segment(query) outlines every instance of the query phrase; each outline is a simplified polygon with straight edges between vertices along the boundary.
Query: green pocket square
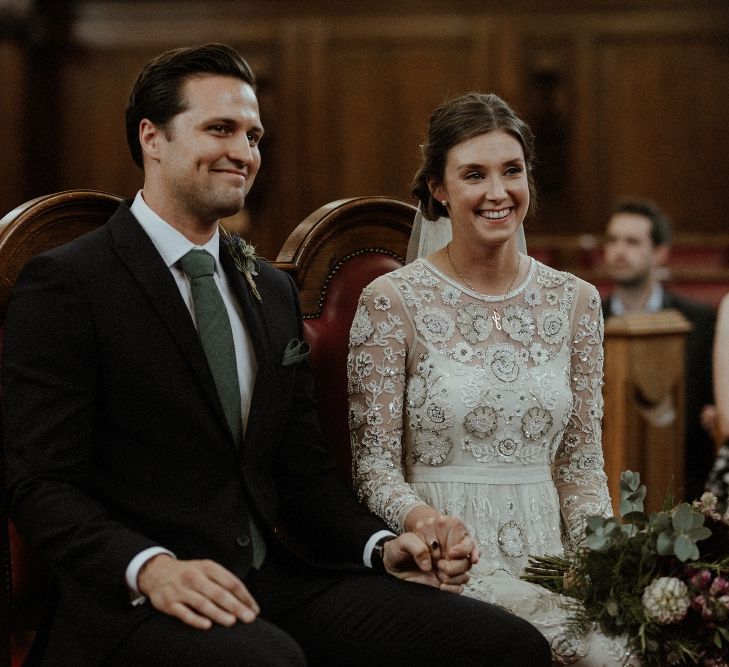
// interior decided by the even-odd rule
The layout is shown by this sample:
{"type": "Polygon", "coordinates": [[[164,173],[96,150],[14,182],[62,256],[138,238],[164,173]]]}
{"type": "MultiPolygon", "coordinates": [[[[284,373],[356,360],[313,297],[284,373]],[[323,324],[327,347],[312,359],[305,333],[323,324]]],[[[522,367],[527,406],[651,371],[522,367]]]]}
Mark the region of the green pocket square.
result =
{"type": "Polygon", "coordinates": [[[289,341],[284,350],[282,361],[282,365],[285,366],[295,364],[305,359],[308,355],[310,351],[310,345],[305,341],[301,341],[297,339],[293,339],[289,341]]]}

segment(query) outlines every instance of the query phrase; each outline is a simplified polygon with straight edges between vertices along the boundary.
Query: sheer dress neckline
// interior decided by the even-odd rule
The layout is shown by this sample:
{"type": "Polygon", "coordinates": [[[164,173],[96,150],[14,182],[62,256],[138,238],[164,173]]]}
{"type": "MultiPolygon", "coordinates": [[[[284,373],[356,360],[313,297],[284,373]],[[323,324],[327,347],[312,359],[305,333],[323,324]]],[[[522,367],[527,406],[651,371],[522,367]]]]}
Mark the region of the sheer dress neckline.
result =
{"type": "Polygon", "coordinates": [[[420,258],[420,260],[426,267],[440,278],[462,292],[478,300],[486,302],[496,302],[509,300],[526,289],[534,274],[536,263],[532,257],[526,256],[529,262],[529,269],[524,280],[510,291],[502,295],[491,295],[482,293],[472,289],[463,283],[451,277],[439,269],[429,260],[425,258],[420,258]]]}

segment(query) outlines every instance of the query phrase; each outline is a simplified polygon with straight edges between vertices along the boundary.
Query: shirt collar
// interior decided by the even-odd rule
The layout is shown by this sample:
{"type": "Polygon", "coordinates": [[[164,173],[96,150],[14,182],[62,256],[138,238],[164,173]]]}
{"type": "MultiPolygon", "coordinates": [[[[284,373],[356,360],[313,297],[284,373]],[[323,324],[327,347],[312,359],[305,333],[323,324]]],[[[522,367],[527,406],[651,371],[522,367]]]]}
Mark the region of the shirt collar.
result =
{"type": "MultiPolygon", "coordinates": [[[[644,310],[646,312],[657,312],[661,310],[663,305],[663,299],[664,291],[661,284],[657,282],[654,287],[645,305],[644,310]]],[[[617,294],[613,294],[610,305],[611,309],[611,314],[616,315],[621,315],[625,313],[625,307],[621,299],[617,294]]]]}
{"type": "Polygon", "coordinates": [[[193,243],[153,211],[146,203],[140,190],[137,194],[130,208],[131,211],[169,268],[176,264],[188,252],[193,249],[202,249],[210,253],[215,258],[215,269],[219,274],[219,231],[217,227],[212,237],[203,245],[197,245],[193,243]]]}

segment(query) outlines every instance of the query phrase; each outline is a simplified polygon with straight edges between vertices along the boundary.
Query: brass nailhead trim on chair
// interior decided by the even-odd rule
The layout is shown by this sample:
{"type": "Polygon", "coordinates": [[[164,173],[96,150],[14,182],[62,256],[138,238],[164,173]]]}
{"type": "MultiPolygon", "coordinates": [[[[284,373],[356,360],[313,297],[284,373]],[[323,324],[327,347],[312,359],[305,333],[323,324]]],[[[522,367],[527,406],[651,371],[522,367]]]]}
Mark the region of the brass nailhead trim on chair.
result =
{"type": "Polygon", "coordinates": [[[317,319],[321,314],[329,285],[334,276],[344,263],[357,256],[372,253],[377,253],[386,255],[396,259],[404,264],[404,259],[393,251],[382,248],[364,248],[351,253],[340,260],[328,274],[323,284],[318,301],[317,310],[316,314],[307,314],[303,315],[303,319],[317,319]]]}

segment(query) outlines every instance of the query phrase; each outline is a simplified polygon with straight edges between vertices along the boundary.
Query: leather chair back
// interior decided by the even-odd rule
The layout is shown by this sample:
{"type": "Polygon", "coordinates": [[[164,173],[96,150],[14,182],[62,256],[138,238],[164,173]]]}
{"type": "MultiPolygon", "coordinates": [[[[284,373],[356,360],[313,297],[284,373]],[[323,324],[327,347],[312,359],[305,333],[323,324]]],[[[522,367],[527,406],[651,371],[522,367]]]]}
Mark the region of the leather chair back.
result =
{"type": "Polygon", "coordinates": [[[323,432],[345,478],[351,481],[351,451],[347,418],[348,408],[346,365],[349,331],[361,291],[372,280],[403,265],[416,208],[404,202],[386,197],[360,197],[328,203],[310,215],[290,234],[276,260],[276,265],[291,274],[299,289],[304,320],[304,336],[311,346],[310,356],[315,380],[315,396],[323,432]]]}
{"type": "MultiPolygon", "coordinates": [[[[117,207],[120,198],[110,194],[86,190],[74,190],[47,195],[22,204],[0,220],[0,360],[2,351],[2,334],[10,292],[23,265],[32,257],[71,240],[103,224],[117,207]]],[[[21,664],[30,645],[34,631],[38,626],[47,589],[47,576],[44,564],[18,534],[8,516],[3,476],[0,492],[0,554],[2,573],[0,585],[0,667],[21,664]]],[[[4,454],[0,446],[0,464],[4,473],[4,454]]]]}

